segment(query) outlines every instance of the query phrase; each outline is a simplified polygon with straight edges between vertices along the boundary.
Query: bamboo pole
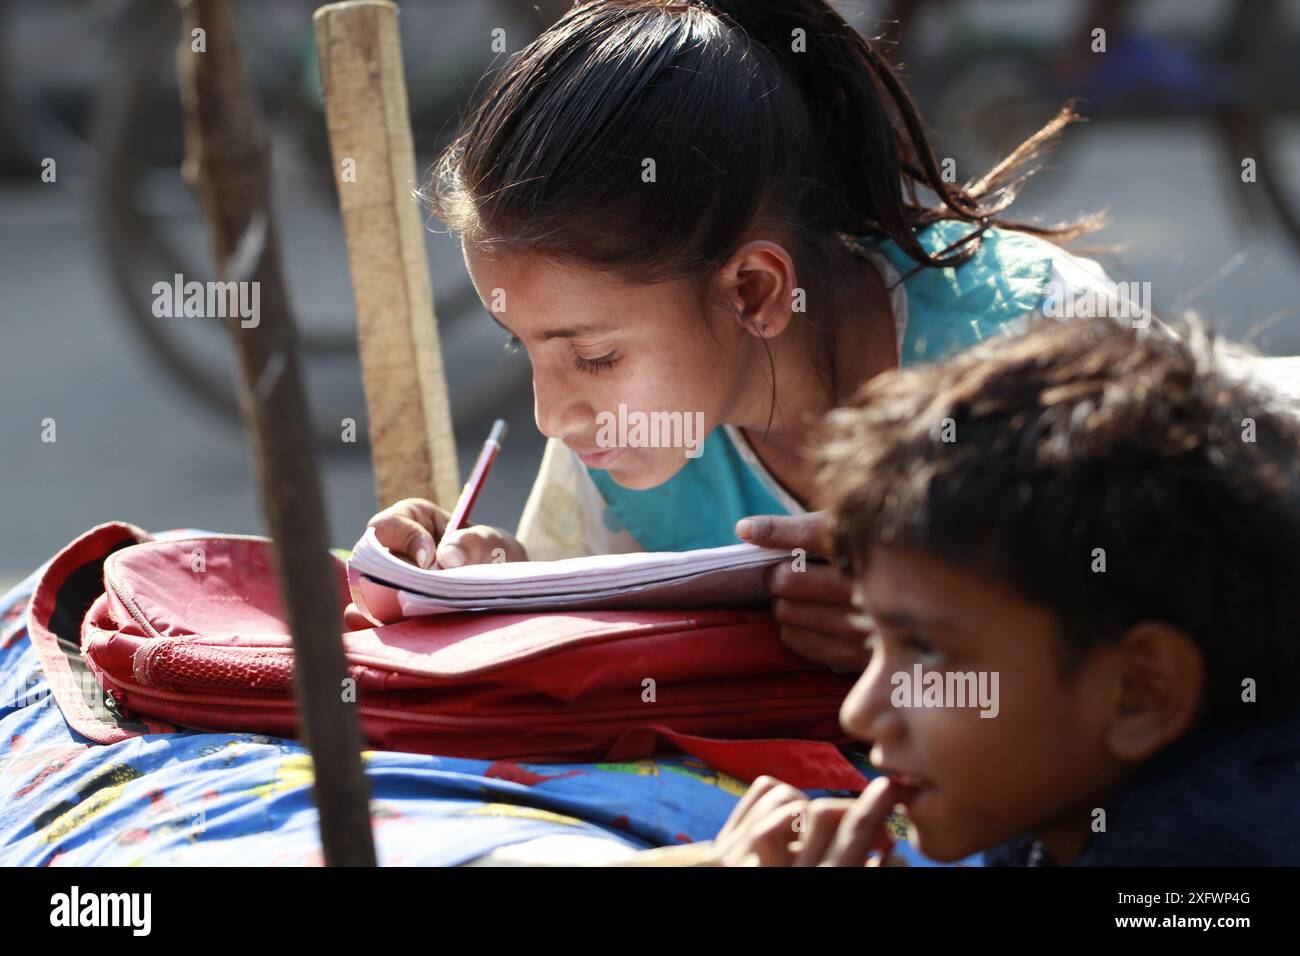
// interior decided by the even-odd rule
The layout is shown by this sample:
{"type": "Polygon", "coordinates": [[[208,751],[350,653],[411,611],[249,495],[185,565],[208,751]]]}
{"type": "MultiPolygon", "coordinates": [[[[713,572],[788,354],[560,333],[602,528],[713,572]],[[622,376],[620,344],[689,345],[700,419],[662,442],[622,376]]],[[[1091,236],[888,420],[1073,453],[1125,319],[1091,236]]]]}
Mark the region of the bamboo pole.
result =
{"type": "Polygon", "coordinates": [[[379,509],[407,497],[422,497],[450,509],[459,489],[454,433],[427,264],[422,217],[413,193],[417,185],[409,113],[395,6],[386,0],[349,0],[318,8],[314,20],[329,135],[357,311],[358,336],[370,427],[370,440],[379,509]]]}
{"type": "Polygon", "coordinates": [[[219,270],[226,281],[257,283],[260,307],[253,323],[236,316],[225,319],[241,368],[243,410],[251,433],[267,523],[275,545],[278,578],[292,634],[300,733],[311,753],[315,772],[313,787],[326,865],[375,865],[375,853],[368,809],[368,791],[360,755],[362,740],[355,707],[345,702],[341,688],[348,671],[341,641],[342,622],[322,500],[308,407],[298,358],[297,333],[290,311],[270,206],[269,149],[250,82],[238,51],[235,22],[227,0],[181,0],[184,26],[178,57],[186,132],[185,175],[200,195],[210,227],[219,270]]]}

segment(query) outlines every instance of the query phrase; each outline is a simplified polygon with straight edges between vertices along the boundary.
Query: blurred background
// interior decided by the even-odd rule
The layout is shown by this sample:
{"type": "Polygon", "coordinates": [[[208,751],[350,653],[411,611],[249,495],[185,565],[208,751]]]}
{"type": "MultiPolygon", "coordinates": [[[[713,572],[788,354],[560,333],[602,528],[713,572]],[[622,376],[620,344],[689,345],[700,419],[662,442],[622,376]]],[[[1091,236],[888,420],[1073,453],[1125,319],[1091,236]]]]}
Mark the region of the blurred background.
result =
{"type": "MultiPolygon", "coordinates": [[[[0,473],[0,591],[24,576],[79,533],[100,522],[126,519],[154,532],[180,526],[225,532],[264,533],[255,476],[235,405],[232,349],[217,324],[152,317],[152,285],[175,275],[212,279],[207,227],[180,176],[181,129],[174,56],[180,23],[170,0],[6,0],[0,7],[0,473]],[[56,421],[57,442],[41,442],[42,420],[56,421]]],[[[846,0],[835,4],[864,34],[887,34],[944,156],[956,157],[959,179],[980,174],[1074,95],[1090,122],[1073,126],[1023,191],[1016,217],[1056,221],[1106,207],[1111,226],[1085,241],[1115,279],[1150,282],[1157,313],[1194,309],[1227,335],[1275,355],[1300,351],[1300,0],[846,0]],[[1091,50],[1098,29],[1105,29],[1105,54],[1091,50]]],[[[351,291],[317,78],[310,0],[237,1],[242,43],[272,135],[276,215],[319,437],[331,544],[350,548],[377,507],[367,447],[351,291]],[[356,418],[361,440],[342,444],[338,422],[356,418]]],[[[481,310],[453,241],[432,221],[426,240],[463,471],[469,468],[494,416],[506,417],[512,430],[473,517],[514,530],[544,443],[533,425],[528,359],[503,352],[503,335],[481,310]]],[[[400,18],[418,169],[425,171],[489,72],[562,14],[569,0],[409,0],[400,18]],[[506,53],[491,52],[491,32],[505,28],[506,53]]]]}

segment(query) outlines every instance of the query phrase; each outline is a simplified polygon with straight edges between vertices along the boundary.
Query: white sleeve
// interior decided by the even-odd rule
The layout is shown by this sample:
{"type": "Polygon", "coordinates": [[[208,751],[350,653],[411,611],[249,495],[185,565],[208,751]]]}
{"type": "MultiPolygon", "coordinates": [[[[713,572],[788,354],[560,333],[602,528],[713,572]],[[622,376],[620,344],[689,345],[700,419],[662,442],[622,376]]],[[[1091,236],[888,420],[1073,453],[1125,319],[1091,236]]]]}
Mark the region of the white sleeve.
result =
{"type": "Polygon", "coordinates": [[[1254,358],[1251,368],[1259,381],[1269,386],[1284,400],[1293,413],[1300,414],[1300,356],[1263,356],[1254,358]]]}
{"type": "Polygon", "coordinates": [[[1294,416],[1300,416],[1300,356],[1262,356],[1238,345],[1219,342],[1218,352],[1221,368],[1233,377],[1243,379],[1253,386],[1264,390],[1267,394],[1267,400],[1274,410],[1294,416]]]}
{"type": "MultiPolygon", "coordinates": [[[[1045,312],[1057,317],[1072,310],[1091,295],[1090,309],[1095,315],[1098,303],[1119,319],[1131,321],[1158,334],[1177,335],[1170,326],[1152,313],[1148,286],[1138,283],[1117,283],[1110,279],[1100,264],[1093,260],[1081,257],[1052,244],[1052,271],[1040,305],[1024,317],[1008,325],[1008,331],[1023,330],[1032,322],[1043,320],[1045,312]]],[[[1249,354],[1230,347],[1221,351],[1220,355],[1224,368],[1270,389],[1284,410],[1300,416],[1300,356],[1269,357],[1249,354]]]]}
{"type": "MultiPolygon", "coordinates": [[[[1116,285],[1098,262],[1075,255],[1060,247],[1055,247],[1053,251],[1052,268],[1044,299],[1055,293],[1061,298],[1057,301],[1068,299],[1076,300],[1085,294],[1110,293],[1116,289],[1116,285]]],[[[1042,304],[1032,315],[1042,318],[1042,304]]]]}
{"type": "Polygon", "coordinates": [[[574,452],[561,442],[551,438],[546,445],[537,477],[524,508],[516,534],[531,560],[553,560],[590,555],[638,552],[644,550],[626,530],[611,531],[605,524],[606,501],[574,452]]]}
{"type": "Polygon", "coordinates": [[[1051,271],[1038,306],[1019,319],[1007,324],[1006,331],[1013,333],[1024,331],[1032,324],[1050,318],[1062,321],[1077,317],[1108,316],[1121,321],[1132,321],[1137,328],[1152,327],[1169,335],[1169,329],[1153,315],[1148,283],[1114,282],[1097,261],[1077,255],[1040,237],[1039,241],[1051,251],[1051,271]]]}

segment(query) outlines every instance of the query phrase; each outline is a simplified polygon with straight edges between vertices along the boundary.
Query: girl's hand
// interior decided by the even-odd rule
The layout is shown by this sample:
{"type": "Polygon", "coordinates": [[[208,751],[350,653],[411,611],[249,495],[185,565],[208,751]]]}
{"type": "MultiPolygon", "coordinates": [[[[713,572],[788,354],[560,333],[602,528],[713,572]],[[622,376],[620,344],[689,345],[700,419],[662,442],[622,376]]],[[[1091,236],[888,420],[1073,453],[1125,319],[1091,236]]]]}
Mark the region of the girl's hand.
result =
{"type": "MultiPolygon", "coordinates": [[[[853,607],[851,584],[834,565],[809,562],[802,571],[795,570],[793,561],[775,565],[767,571],[766,584],[773,597],[773,613],[780,625],[781,640],[798,654],[825,664],[838,671],[859,672],[865,669],[869,655],[864,643],[871,630],[870,621],[853,607]]],[[[803,515],[783,516],[774,515],[752,516],[737,522],[736,533],[742,539],[756,545],[791,551],[801,547],[809,558],[830,558],[834,551],[828,519],[823,511],[803,515]]]]}
{"type": "Polygon", "coordinates": [[[887,777],[876,777],[857,799],[810,799],[800,791],[765,775],[754,782],[714,841],[724,865],[803,866],[883,866],[894,844],[884,825],[886,818],[903,791],[887,777]]]}
{"type": "Polygon", "coordinates": [[[448,512],[425,499],[409,498],[399,501],[370,519],[367,526],[373,528],[379,543],[396,555],[422,568],[431,568],[434,558],[444,569],[473,564],[528,560],[525,549],[508,531],[483,525],[462,528],[443,538],[443,532],[450,517],[448,512]]]}
{"type": "MultiPolygon", "coordinates": [[[[409,498],[397,502],[371,518],[367,526],[374,528],[377,540],[393,554],[422,568],[430,568],[435,558],[442,568],[451,568],[473,564],[529,560],[526,551],[513,535],[501,529],[483,525],[463,528],[444,537],[443,532],[450,517],[448,512],[425,499],[409,498]]],[[[373,626],[352,603],[344,611],[345,626],[350,630],[373,626]]]]}

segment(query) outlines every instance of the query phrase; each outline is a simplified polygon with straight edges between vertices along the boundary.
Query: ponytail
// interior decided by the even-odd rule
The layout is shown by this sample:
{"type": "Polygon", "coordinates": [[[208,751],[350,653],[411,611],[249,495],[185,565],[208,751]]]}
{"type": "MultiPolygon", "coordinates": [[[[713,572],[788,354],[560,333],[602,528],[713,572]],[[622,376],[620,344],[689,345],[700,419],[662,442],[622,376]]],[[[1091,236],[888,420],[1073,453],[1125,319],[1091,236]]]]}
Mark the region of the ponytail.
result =
{"type": "Polygon", "coordinates": [[[945,180],[915,103],[894,67],[850,24],[824,0],[692,0],[724,18],[770,52],[798,87],[821,143],[828,185],[843,201],[843,217],[838,229],[847,236],[874,235],[888,237],[919,264],[939,267],[961,264],[975,253],[981,234],[991,226],[1001,226],[1064,241],[1096,228],[1096,219],[1052,228],[1000,218],[1015,199],[1018,187],[1032,172],[1009,178],[1078,117],[1070,100],[1054,118],[981,178],[964,185],[945,180]],[[931,256],[916,239],[915,231],[941,219],[974,223],[978,228],[938,255],[931,256]],[[938,206],[926,207],[918,200],[917,186],[925,187],[938,198],[938,206]]]}
{"type": "Polygon", "coordinates": [[[627,281],[708,280],[750,230],[760,225],[780,234],[809,284],[819,283],[849,240],[872,236],[890,238],[921,267],[957,265],[974,254],[984,230],[998,224],[1061,240],[1085,232],[1091,224],[1051,228],[1003,221],[1020,180],[1009,177],[1075,116],[1070,106],[987,175],[966,185],[945,182],[916,107],[894,69],[824,0],[589,0],[575,5],[537,39],[505,61],[451,146],[439,158],[426,197],[435,216],[484,250],[531,251],[620,273],[627,281]],[[918,241],[916,231],[938,220],[960,220],[977,226],[966,238],[932,256],[918,241]],[[938,198],[927,207],[918,196],[922,187],[938,198]]]}

